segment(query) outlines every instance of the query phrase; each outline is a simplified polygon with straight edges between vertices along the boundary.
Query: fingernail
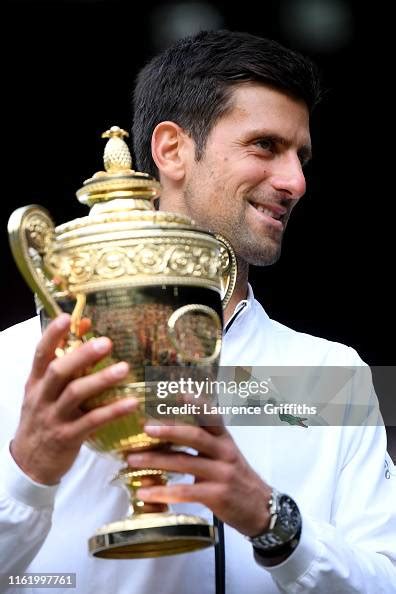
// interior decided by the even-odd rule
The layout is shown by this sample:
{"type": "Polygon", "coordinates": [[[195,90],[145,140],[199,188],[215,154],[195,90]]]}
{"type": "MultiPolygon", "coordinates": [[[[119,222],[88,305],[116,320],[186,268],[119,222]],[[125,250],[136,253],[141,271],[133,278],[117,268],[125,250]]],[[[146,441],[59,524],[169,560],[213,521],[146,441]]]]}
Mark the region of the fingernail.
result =
{"type": "Polygon", "coordinates": [[[109,349],[110,343],[109,339],[105,337],[99,337],[99,338],[92,340],[92,345],[94,350],[99,353],[103,353],[107,351],[109,349]]]}
{"type": "Polygon", "coordinates": [[[162,428],[160,425],[146,425],[145,428],[144,427],[146,433],[151,436],[156,436],[161,434],[162,428]]]}
{"type": "Polygon", "coordinates": [[[147,498],[148,494],[149,494],[149,490],[147,489],[142,488],[137,490],[136,495],[139,499],[143,499],[147,498]]]}
{"type": "Polygon", "coordinates": [[[128,463],[132,466],[133,464],[137,464],[141,463],[143,459],[142,455],[138,454],[133,454],[129,456],[128,457],[128,463]]]}
{"type": "Polygon", "coordinates": [[[62,313],[56,318],[55,323],[58,329],[63,330],[67,328],[70,324],[70,315],[65,313],[62,313]]]}
{"type": "Polygon", "coordinates": [[[125,362],[119,362],[111,367],[110,370],[112,375],[116,378],[120,378],[124,377],[127,373],[129,369],[129,365],[125,362]]]}
{"type": "Polygon", "coordinates": [[[137,399],[133,397],[129,397],[131,398],[126,398],[121,400],[121,406],[127,411],[129,411],[137,408],[137,403],[138,405],[137,399]]]}

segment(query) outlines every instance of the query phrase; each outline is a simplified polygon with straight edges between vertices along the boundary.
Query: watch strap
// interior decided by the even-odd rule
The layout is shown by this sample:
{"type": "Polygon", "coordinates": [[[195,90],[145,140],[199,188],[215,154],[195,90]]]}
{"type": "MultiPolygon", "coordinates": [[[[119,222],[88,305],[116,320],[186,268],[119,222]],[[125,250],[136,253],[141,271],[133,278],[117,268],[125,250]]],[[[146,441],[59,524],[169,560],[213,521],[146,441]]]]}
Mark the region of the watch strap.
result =
{"type": "Polygon", "coordinates": [[[274,548],[270,550],[266,550],[253,546],[254,554],[256,561],[260,563],[260,560],[271,559],[278,557],[283,557],[287,558],[294,550],[297,546],[300,540],[302,528],[301,526],[296,535],[288,542],[284,544],[274,548]]]}
{"type": "Polygon", "coordinates": [[[259,551],[262,557],[268,557],[279,556],[291,552],[298,544],[301,532],[301,516],[297,504],[290,496],[283,493],[279,493],[276,489],[272,489],[272,493],[268,503],[268,509],[270,517],[268,527],[264,532],[253,537],[247,537],[251,543],[255,551],[259,551]]]}

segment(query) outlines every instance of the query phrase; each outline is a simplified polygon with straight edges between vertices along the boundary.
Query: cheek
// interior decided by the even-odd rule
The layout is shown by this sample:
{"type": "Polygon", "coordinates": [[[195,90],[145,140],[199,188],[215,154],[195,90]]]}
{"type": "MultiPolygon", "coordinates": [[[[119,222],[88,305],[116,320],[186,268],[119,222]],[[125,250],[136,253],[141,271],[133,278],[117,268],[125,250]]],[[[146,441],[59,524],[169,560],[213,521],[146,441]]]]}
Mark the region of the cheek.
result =
{"type": "Polygon", "coordinates": [[[232,182],[237,189],[243,193],[248,192],[262,184],[269,176],[268,165],[261,160],[254,156],[251,155],[234,162],[232,168],[232,182]]]}
{"type": "Polygon", "coordinates": [[[251,156],[245,163],[244,174],[247,180],[254,185],[258,185],[267,179],[270,175],[270,167],[268,163],[260,159],[255,156],[251,156]]]}
{"type": "Polygon", "coordinates": [[[250,188],[260,182],[262,178],[262,170],[253,164],[246,161],[241,160],[227,163],[227,169],[223,171],[221,175],[219,175],[215,181],[216,185],[226,190],[233,195],[238,195],[240,192],[250,188]]]}
{"type": "Polygon", "coordinates": [[[227,206],[228,213],[234,207],[237,211],[241,204],[242,200],[259,186],[268,176],[267,172],[262,161],[251,155],[227,157],[220,159],[208,159],[196,170],[189,186],[192,202],[191,206],[192,210],[203,215],[216,212],[218,213],[222,206],[227,206]]]}

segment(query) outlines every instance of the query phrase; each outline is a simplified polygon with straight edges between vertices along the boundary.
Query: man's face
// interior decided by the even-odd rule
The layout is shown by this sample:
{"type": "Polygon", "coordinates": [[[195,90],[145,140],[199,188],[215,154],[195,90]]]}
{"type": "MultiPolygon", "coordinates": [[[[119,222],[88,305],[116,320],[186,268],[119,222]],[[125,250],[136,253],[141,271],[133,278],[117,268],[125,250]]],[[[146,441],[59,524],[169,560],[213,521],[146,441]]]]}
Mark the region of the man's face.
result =
{"type": "Polygon", "coordinates": [[[255,83],[248,83],[237,87],[233,93],[231,110],[219,119],[209,135],[201,161],[191,160],[186,172],[184,195],[185,212],[200,225],[222,234],[230,240],[239,258],[250,264],[268,265],[276,261],[280,254],[283,234],[292,209],[305,192],[306,186],[302,166],[310,157],[309,113],[304,102],[293,98],[277,90],[255,83]]]}

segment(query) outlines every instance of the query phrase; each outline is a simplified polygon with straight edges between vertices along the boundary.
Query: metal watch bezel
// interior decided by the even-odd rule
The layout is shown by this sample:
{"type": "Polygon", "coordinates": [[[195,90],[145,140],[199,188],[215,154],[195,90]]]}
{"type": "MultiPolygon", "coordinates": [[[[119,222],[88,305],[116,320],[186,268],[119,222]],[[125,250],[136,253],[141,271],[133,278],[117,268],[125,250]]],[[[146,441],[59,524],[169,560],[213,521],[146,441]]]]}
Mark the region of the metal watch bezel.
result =
{"type": "Polygon", "coordinates": [[[254,537],[248,537],[248,539],[255,548],[265,551],[271,551],[283,546],[293,540],[301,529],[301,515],[298,507],[295,501],[288,495],[277,491],[273,489],[271,498],[269,502],[270,521],[268,530],[254,537]],[[297,515],[292,523],[293,514],[297,515]],[[289,508],[293,508],[291,513],[289,508]]]}

